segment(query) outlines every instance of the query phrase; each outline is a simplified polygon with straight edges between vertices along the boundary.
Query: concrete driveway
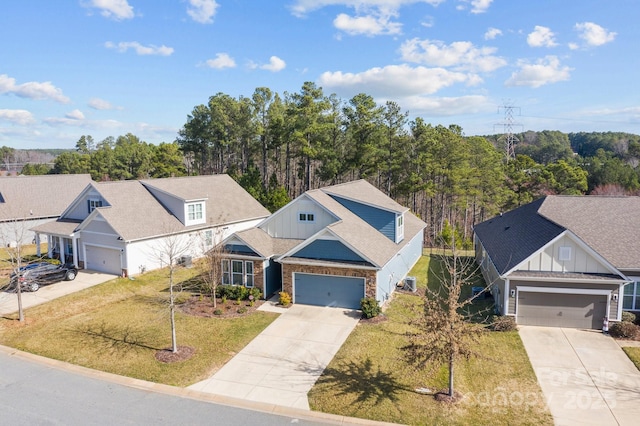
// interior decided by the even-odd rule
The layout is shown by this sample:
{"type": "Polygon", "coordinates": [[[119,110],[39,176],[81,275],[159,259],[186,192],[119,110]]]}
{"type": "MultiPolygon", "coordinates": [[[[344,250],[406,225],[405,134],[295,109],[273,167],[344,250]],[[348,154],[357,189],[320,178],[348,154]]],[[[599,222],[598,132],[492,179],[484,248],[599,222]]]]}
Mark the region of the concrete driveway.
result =
{"type": "Polygon", "coordinates": [[[189,389],[252,401],[272,404],[287,407],[309,410],[307,394],[346,339],[357,324],[361,315],[359,311],[347,309],[301,305],[294,305],[287,309],[282,309],[282,314],[259,335],[210,378],[192,385],[189,389]]]}
{"type": "Polygon", "coordinates": [[[640,372],[621,349],[614,339],[595,330],[584,330],[563,328],[520,326],[520,335],[551,412],[557,425],[637,425],[640,421],[640,372]]]}
{"type": "MultiPolygon", "coordinates": [[[[73,281],[65,281],[42,287],[37,292],[22,292],[22,301],[24,309],[41,304],[74,292],[117,278],[118,276],[93,271],[81,270],[73,281]]],[[[0,315],[7,315],[18,311],[17,293],[0,292],[0,315]]]]}

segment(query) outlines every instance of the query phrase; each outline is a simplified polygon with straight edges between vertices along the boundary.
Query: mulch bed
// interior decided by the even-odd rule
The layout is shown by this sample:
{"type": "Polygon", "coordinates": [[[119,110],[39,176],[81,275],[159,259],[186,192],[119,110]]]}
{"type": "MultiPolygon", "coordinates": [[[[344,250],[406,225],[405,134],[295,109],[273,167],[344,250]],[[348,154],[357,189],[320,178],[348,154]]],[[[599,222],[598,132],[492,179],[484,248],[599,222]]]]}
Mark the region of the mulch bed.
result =
{"type": "Polygon", "coordinates": [[[160,350],[156,352],[155,357],[158,361],[165,363],[173,363],[187,360],[191,358],[195,352],[195,348],[188,346],[178,346],[176,353],[172,352],[172,348],[167,348],[160,350]]]}
{"type": "Polygon", "coordinates": [[[187,315],[210,318],[232,318],[246,316],[256,311],[258,307],[262,305],[265,301],[261,300],[254,301],[253,306],[251,306],[250,302],[245,300],[239,303],[233,300],[228,300],[223,304],[220,298],[216,299],[216,305],[215,309],[212,302],[209,297],[192,296],[184,303],[179,305],[179,309],[187,315]],[[243,313],[237,312],[243,307],[246,311],[243,313]],[[219,315],[214,313],[217,309],[221,312],[219,315]]]}
{"type": "Polygon", "coordinates": [[[388,319],[384,314],[380,314],[376,316],[371,318],[362,317],[359,322],[362,324],[373,324],[371,325],[382,323],[387,321],[388,319]]]}
{"type": "Polygon", "coordinates": [[[452,404],[457,402],[463,398],[462,394],[454,390],[453,395],[454,396],[450,396],[448,393],[448,389],[443,389],[435,393],[434,397],[436,401],[446,403],[452,404]]]}

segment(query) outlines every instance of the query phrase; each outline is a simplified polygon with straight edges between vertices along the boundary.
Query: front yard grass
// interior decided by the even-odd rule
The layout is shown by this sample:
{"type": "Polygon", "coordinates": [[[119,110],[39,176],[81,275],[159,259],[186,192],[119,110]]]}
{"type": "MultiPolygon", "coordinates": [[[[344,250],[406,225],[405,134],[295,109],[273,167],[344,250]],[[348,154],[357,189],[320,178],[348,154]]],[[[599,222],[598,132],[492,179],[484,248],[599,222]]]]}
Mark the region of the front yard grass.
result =
{"type": "Polygon", "coordinates": [[[623,350],[639,370],[640,370],[640,347],[622,347],[623,350]]]}
{"type": "MultiPolygon", "coordinates": [[[[432,378],[411,364],[402,348],[408,343],[405,333],[410,330],[410,323],[416,308],[421,309],[422,298],[414,294],[397,293],[385,311],[386,321],[375,323],[361,323],[352,333],[309,394],[309,404],[314,410],[343,415],[413,425],[439,424],[482,425],[553,424],[553,420],[544,403],[544,397],[519,336],[517,332],[488,332],[483,335],[478,350],[483,358],[473,358],[468,361],[458,361],[455,365],[455,389],[465,395],[457,404],[438,403],[433,396],[418,393],[415,389],[424,388],[437,391],[447,387],[448,372],[444,367],[432,378]]],[[[426,288],[427,270],[439,267],[429,256],[423,256],[410,274],[418,277],[418,288],[426,288]]],[[[485,300],[477,300],[480,307],[486,307],[485,300]]],[[[433,288],[436,284],[432,281],[428,285],[433,288]]]]}
{"type": "MultiPolygon", "coordinates": [[[[259,311],[243,317],[226,319],[189,316],[176,311],[177,344],[183,346],[190,346],[196,349],[194,356],[186,361],[167,364],[155,360],[155,352],[172,346],[168,305],[168,279],[166,270],[150,272],[133,280],[120,278],[26,310],[26,325],[16,321],[17,314],[0,319],[0,343],[14,348],[98,370],[155,382],[178,386],[186,386],[210,376],[273,321],[278,315],[259,311]]],[[[195,269],[179,269],[175,282],[190,280],[196,273],[195,269]]]]}

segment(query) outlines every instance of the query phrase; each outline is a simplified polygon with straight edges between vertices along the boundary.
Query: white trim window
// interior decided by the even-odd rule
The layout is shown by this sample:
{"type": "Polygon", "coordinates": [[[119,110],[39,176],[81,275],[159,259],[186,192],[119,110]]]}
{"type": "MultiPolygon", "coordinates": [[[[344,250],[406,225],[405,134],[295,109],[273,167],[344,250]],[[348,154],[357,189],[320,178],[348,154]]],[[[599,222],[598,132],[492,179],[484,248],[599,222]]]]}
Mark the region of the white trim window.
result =
{"type": "Polygon", "coordinates": [[[188,220],[191,221],[198,221],[202,219],[203,217],[203,207],[202,203],[195,203],[193,204],[188,204],[187,209],[188,207],[188,220]]]}
{"type": "Polygon", "coordinates": [[[93,212],[92,211],[99,207],[102,207],[102,201],[97,199],[88,199],[88,212],[89,214],[93,212]]]}
{"type": "Polygon", "coordinates": [[[298,215],[298,221],[301,222],[307,223],[311,223],[315,222],[315,215],[314,213],[304,212],[299,212],[298,215]]]}
{"type": "Polygon", "coordinates": [[[398,243],[404,239],[404,218],[403,214],[401,214],[397,216],[396,223],[396,243],[398,243]]]}
{"type": "Polygon", "coordinates": [[[246,261],[235,259],[222,259],[222,285],[228,285],[254,287],[254,266],[253,261],[246,261]]]}
{"type": "Polygon", "coordinates": [[[624,286],[623,297],[623,310],[629,310],[640,311],[640,280],[628,284],[624,286]]]}
{"type": "Polygon", "coordinates": [[[230,285],[231,283],[230,268],[230,264],[228,259],[223,259],[222,262],[222,284],[225,285],[230,285]]]}

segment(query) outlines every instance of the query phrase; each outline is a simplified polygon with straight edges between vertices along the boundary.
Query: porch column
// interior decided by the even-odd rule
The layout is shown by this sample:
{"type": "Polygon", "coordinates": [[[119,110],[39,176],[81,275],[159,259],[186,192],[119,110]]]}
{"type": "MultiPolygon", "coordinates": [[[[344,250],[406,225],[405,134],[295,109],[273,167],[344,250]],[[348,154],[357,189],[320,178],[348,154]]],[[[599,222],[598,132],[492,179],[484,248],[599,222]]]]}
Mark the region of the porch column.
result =
{"type": "Polygon", "coordinates": [[[73,259],[73,263],[76,268],[78,268],[78,262],[77,243],[77,237],[73,236],[72,237],[72,241],[73,259]]]}
{"type": "Polygon", "coordinates": [[[62,236],[60,236],[59,239],[59,250],[60,260],[61,264],[65,264],[64,244],[64,240],[62,236]]]}
{"type": "Polygon", "coordinates": [[[48,251],[47,249],[48,257],[52,259],[54,242],[54,238],[52,235],[48,234],[47,238],[48,242],[48,251]]]}
{"type": "Polygon", "coordinates": [[[35,234],[36,250],[36,255],[37,257],[41,257],[41,253],[40,238],[40,234],[38,233],[35,234]]]}

